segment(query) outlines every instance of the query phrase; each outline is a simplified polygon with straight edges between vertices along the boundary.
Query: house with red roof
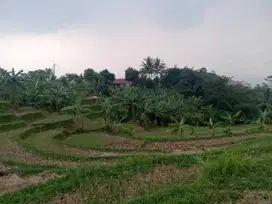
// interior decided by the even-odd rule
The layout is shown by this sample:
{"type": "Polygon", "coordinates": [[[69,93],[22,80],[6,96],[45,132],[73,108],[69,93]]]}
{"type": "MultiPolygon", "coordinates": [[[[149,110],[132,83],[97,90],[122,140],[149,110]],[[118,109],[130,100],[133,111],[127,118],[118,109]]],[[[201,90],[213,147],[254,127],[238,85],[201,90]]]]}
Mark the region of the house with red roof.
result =
{"type": "Polygon", "coordinates": [[[119,87],[130,86],[132,83],[123,78],[119,78],[121,79],[115,79],[112,83],[114,86],[119,87]]]}

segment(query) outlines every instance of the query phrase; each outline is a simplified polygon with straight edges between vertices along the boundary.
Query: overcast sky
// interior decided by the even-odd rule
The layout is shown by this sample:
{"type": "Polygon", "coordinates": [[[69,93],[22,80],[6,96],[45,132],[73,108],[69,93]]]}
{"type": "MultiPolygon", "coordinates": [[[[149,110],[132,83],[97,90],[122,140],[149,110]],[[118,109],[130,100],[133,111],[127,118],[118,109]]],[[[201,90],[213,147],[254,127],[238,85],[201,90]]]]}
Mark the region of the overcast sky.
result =
{"type": "Polygon", "coordinates": [[[211,70],[255,83],[272,73],[272,0],[0,0],[0,66],[9,69],[13,68],[27,70],[49,67],[55,62],[57,66],[56,71],[58,75],[66,73],[80,73],[87,68],[92,68],[98,71],[106,68],[113,72],[119,77],[124,76],[124,70],[128,67],[139,68],[142,59],[148,56],[158,57],[164,60],[170,68],[175,64],[182,66],[206,67],[211,70]]]}

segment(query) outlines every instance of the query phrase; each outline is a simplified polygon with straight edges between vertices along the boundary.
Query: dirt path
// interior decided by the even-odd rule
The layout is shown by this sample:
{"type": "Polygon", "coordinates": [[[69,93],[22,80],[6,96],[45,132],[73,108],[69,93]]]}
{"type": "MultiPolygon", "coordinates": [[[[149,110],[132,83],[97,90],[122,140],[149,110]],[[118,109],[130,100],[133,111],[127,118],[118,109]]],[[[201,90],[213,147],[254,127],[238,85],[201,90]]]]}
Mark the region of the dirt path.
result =
{"type": "Polygon", "coordinates": [[[160,142],[148,143],[143,146],[143,148],[154,150],[160,149],[161,150],[166,150],[174,152],[182,152],[184,153],[189,152],[187,153],[197,151],[202,152],[200,151],[205,151],[211,147],[217,147],[234,144],[241,141],[249,139],[258,137],[258,135],[249,135],[245,136],[236,136],[232,137],[216,138],[212,139],[194,140],[187,141],[169,142],[160,142]]]}
{"type": "Polygon", "coordinates": [[[44,172],[36,175],[28,176],[23,177],[19,175],[14,173],[1,176],[0,177],[0,184],[1,182],[0,189],[0,195],[8,192],[12,192],[25,187],[29,185],[36,184],[47,181],[47,180],[59,177],[61,176],[57,174],[50,172],[44,172]]]}

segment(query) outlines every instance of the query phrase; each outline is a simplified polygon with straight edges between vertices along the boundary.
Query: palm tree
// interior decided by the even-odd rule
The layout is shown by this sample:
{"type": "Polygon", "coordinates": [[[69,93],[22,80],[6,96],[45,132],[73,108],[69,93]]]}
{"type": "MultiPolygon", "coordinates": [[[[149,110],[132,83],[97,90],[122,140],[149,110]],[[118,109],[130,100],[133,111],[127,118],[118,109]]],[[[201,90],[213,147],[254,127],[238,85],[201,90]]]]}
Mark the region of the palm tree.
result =
{"type": "Polygon", "coordinates": [[[23,70],[20,70],[20,71],[16,73],[13,67],[12,70],[13,71],[8,72],[6,71],[1,73],[3,74],[2,79],[2,83],[1,81],[2,87],[6,87],[9,91],[10,89],[10,100],[12,103],[16,103],[16,97],[18,88],[23,88],[23,86],[21,82],[21,78],[20,76],[23,72],[23,70]]]}
{"type": "Polygon", "coordinates": [[[76,100],[75,104],[71,106],[67,106],[61,109],[60,111],[66,113],[64,112],[71,113],[75,116],[74,117],[75,121],[76,121],[77,127],[83,130],[83,121],[85,116],[92,113],[92,111],[89,105],[83,105],[82,103],[82,99],[79,95],[76,99],[76,100]]]}
{"type": "Polygon", "coordinates": [[[142,61],[141,68],[142,66],[141,71],[144,76],[150,77],[148,78],[152,77],[152,76],[154,72],[154,59],[152,57],[148,56],[147,58],[142,61]]]}
{"type": "Polygon", "coordinates": [[[153,69],[154,71],[155,77],[160,78],[162,74],[162,73],[166,67],[166,63],[162,60],[158,58],[157,57],[154,61],[153,65],[153,69]]]}
{"type": "Polygon", "coordinates": [[[170,118],[172,119],[174,123],[170,124],[170,127],[171,125],[174,129],[172,130],[172,134],[176,134],[181,137],[183,137],[183,135],[185,128],[189,128],[191,131],[191,135],[194,134],[194,128],[191,126],[184,123],[186,122],[184,117],[179,121],[173,117],[170,118]]]}

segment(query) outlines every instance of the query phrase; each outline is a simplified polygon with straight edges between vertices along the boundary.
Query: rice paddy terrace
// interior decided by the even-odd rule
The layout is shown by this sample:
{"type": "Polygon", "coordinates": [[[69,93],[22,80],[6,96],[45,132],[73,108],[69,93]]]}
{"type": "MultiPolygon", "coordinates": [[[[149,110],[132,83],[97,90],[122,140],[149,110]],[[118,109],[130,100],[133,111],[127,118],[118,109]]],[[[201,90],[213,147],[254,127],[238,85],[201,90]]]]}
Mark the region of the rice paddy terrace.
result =
{"type": "Polygon", "coordinates": [[[98,118],[91,120],[84,124],[85,128],[82,132],[74,131],[74,123],[72,115],[50,114],[40,110],[30,109],[20,109],[16,111],[2,111],[0,121],[0,203],[14,204],[23,203],[133,203],[251,203],[272,203],[272,165],[272,134],[269,129],[261,132],[253,125],[241,125],[233,127],[234,136],[225,136],[219,128],[213,138],[208,127],[197,127],[194,135],[183,137],[171,135],[168,128],[157,128],[146,131],[137,127],[134,135],[114,134],[103,130],[103,121],[98,118]]]}

